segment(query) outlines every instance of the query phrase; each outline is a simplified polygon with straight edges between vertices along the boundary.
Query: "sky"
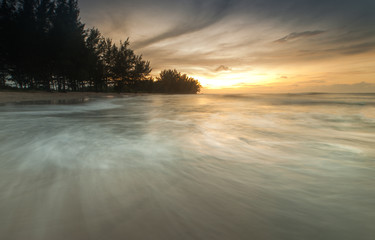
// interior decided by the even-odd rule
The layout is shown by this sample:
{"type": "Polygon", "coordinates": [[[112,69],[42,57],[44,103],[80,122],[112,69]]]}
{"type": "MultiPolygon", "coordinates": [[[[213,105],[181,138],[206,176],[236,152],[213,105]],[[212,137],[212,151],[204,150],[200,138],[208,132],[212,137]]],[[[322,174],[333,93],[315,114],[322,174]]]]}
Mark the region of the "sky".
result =
{"type": "Polygon", "coordinates": [[[116,41],[125,40],[129,37],[131,47],[138,54],[142,54],[144,59],[149,60],[153,69],[152,75],[156,76],[162,69],[174,69],[200,80],[204,93],[225,92],[245,93],[250,92],[375,92],[375,0],[203,0],[80,0],[81,20],[89,27],[97,27],[105,37],[109,37],[116,41]]]}

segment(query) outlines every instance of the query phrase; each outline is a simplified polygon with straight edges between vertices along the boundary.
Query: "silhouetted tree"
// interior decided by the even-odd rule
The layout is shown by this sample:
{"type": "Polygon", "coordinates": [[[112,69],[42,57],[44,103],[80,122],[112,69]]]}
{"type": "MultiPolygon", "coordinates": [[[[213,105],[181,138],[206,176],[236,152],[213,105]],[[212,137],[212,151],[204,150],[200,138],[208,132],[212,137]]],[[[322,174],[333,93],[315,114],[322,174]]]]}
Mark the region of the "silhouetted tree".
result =
{"type": "Polygon", "coordinates": [[[89,80],[88,85],[96,91],[103,91],[106,87],[107,83],[105,73],[105,66],[104,57],[106,49],[105,46],[105,39],[101,35],[98,29],[93,28],[88,30],[86,41],[87,53],[86,51],[87,57],[86,61],[88,70],[89,80]]]}
{"type": "Polygon", "coordinates": [[[85,71],[85,62],[84,64],[86,49],[84,25],[80,22],[78,5],[76,0],[57,0],[57,4],[54,17],[52,23],[53,26],[51,30],[51,38],[53,57],[52,61],[54,65],[53,68],[58,80],[58,89],[64,91],[69,89],[75,91],[83,87],[84,83],[83,82],[85,77],[89,77],[85,71]]]}
{"type": "Polygon", "coordinates": [[[195,94],[199,92],[200,92],[201,86],[198,80],[195,79],[187,76],[186,74],[182,74],[175,69],[173,70],[164,70],[159,74],[161,75],[157,78],[156,87],[156,91],[158,92],[169,93],[182,93],[195,94]]]}
{"type": "Polygon", "coordinates": [[[152,89],[150,85],[152,84],[153,80],[149,78],[149,74],[150,74],[152,70],[150,66],[150,62],[149,61],[145,61],[142,59],[142,55],[138,55],[140,56],[135,56],[134,61],[134,65],[130,74],[130,85],[132,90],[136,92],[143,91],[149,91],[152,89]]]}
{"type": "Polygon", "coordinates": [[[27,88],[64,91],[100,91],[153,92],[178,93],[195,93],[200,91],[200,84],[195,80],[174,70],[164,70],[156,82],[150,77],[151,69],[149,61],[143,60],[142,55],[136,55],[129,46],[130,44],[128,39],[116,45],[111,40],[102,36],[98,29],[85,29],[84,24],[80,21],[78,4],[77,0],[2,0],[0,6],[0,87],[5,87],[6,80],[10,80],[19,88],[27,88]]]}
{"type": "Polygon", "coordinates": [[[141,56],[135,55],[133,50],[129,48],[129,41],[128,39],[124,42],[120,42],[119,47],[112,45],[111,50],[111,56],[113,60],[110,62],[110,66],[113,80],[114,80],[115,89],[119,92],[123,91],[132,92],[137,91],[137,87],[140,80],[141,81],[146,80],[151,71],[150,64],[148,61],[143,61],[141,56]]]}
{"type": "Polygon", "coordinates": [[[35,68],[37,72],[37,77],[39,78],[39,82],[38,87],[42,88],[46,90],[50,90],[51,80],[52,74],[51,67],[51,62],[52,58],[50,42],[50,36],[49,34],[52,27],[53,14],[55,9],[55,4],[49,0],[41,0],[36,10],[36,41],[36,49],[37,53],[35,61],[36,65],[35,68]]]}
{"type": "Polygon", "coordinates": [[[104,71],[104,81],[107,85],[107,87],[113,87],[114,83],[113,79],[114,79],[113,67],[114,65],[114,47],[112,43],[112,40],[108,38],[102,40],[100,45],[101,49],[102,58],[104,71]]]}
{"type": "Polygon", "coordinates": [[[9,73],[13,71],[15,67],[12,57],[12,53],[14,50],[14,42],[16,38],[15,20],[16,16],[16,1],[8,0],[2,0],[0,7],[0,75],[1,73],[0,80],[0,86],[1,88],[5,87],[6,77],[9,73]]]}

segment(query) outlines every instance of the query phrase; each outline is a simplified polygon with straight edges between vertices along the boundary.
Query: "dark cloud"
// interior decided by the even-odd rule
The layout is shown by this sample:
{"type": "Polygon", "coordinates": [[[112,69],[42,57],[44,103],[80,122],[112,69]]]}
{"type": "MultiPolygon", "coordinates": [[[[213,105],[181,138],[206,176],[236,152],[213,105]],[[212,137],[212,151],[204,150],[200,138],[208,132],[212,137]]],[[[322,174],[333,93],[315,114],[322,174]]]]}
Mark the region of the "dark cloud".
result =
{"type": "Polygon", "coordinates": [[[228,66],[222,65],[221,65],[215,69],[215,72],[226,71],[230,71],[231,70],[228,66]]]}
{"type": "Polygon", "coordinates": [[[167,31],[142,41],[139,41],[134,44],[134,48],[142,48],[147,46],[164,40],[181,36],[187,34],[199,31],[208,27],[216,23],[224,17],[230,12],[231,7],[231,3],[236,1],[226,0],[220,0],[209,2],[196,2],[193,9],[197,10],[191,17],[184,20],[183,23],[179,23],[175,26],[167,31]]]}
{"type": "Polygon", "coordinates": [[[333,49],[333,50],[345,55],[350,55],[363,53],[367,52],[372,51],[375,49],[375,42],[366,42],[364,43],[356,44],[348,46],[342,47],[343,48],[333,49]]]}
{"type": "MultiPolygon", "coordinates": [[[[323,64],[337,61],[337,72],[344,72],[346,68],[339,69],[340,61],[359,55],[359,59],[366,64],[375,52],[375,0],[224,0],[79,0],[82,19],[89,26],[95,26],[108,37],[112,37],[116,41],[130,37],[131,47],[150,61],[155,72],[165,68],[177,68],[190,74],[214,77],[229,70],[228,66],[236,66],[235,71],[246,71],[250,67],[264,71],[275,69],[280,70],[280,74],[290,74],[288,81],[284,75],[282,82],[291,82],[296,80],[293,76],[293,71],[284,71],[283,66],[298,71],[298,66],[310,66],[316,63],[324,68],[323,64]]],[[[314,69],[307,67],[311,72],[327,71],[325,69],[314,69]]],[[[321,82],[308,82],[312,85],[329,84],[321,82]]],[[[369,80],[366,78],[355,81],[369,80]]]]}
{"type": "MultiPolygon", "coordinates": [[[[170,22],[172,26],[167,30],[164,29],[160,32],[151,36],[146,36],[142,39],[137,39],[134,43],[134,48],[142,48],[161,41],[178,37],[203,30],[219,22],[225,18],[239,18],[246,30],[246,24],[255,20],[260,24],[266,21],[273,21],[278,22],[280,27],[288,26],[297,30],[275,41],[280,43],[305,37],[310,37],[321,34],[323,30],[307,31],[301,30],[313,25],[325,26],[328,31],[337,30],[336,35],[352,32],[335,40],[337,41],[352,41],[356,38],[365,39],[369,37],[373,37],[375,33],[368,30],[375,28],[375,0],[359,0],[355,1],[349,0],[274,0],[207,0],[203,1],[197,0],[124,0],[80,0],[81,12],[85,19],[90,19],[89,25],[97,24],[111,27],[112,31],[127,30],[122,34],[130,34],[131,29],[122,27],[133,21],[130,16],[147,11],[152,12],[146,22],[152,25],[161,17],[171,16],[170,22]],[[111,21],[110,25],[104,21],[111,21]]],[[[237,45],[246,44],[245,41],[236,41],[237,45]]],[[[136,27],[143,27],[137,23],[136,27]]],[[[111,32],[110,28],[104,32],[111,32]]]]}
{"type": "Polygon", "coordinates": [[[319,30],[315,30],[317,31],[313,31],[295,32],[291,33],[284,37],[274,41],[275,42],[279,43],[283,43],[300,38],[305,38],[315,36],[323,33],[326,31],[319,30]]]}
{"type": "Polygon", "coordinates": [[[349,42],[340,44],[338,43],[334,45],[336,46],[325,46],[323,45],[319,47],[323,48],[321,49],[320,50],[318,45],[315,49],[307,50],[300,50],[298,56],[301,60],[305,58],[308,59],[318,59],[331,58],[338,57],[344,55],[350,56],[353,55],[366,53],[375,51],[375,38],[374,41],[358,43],[351,43],[349,42]]]}
{"type": "MultiPolygon", "coordinates": [[[[105,1],[99,0],[80,0],[81,11],[84,15],[86,11],[93,15],[105,9],[107,14],[123,13],[117,17],[127,17],[130,13],[139,12],[146,10],[155,10],[160,16],[167,15],[172,15],[179,12],[181,17],[193,21],[191,25],[195,24],[202,21],[207,24],[221,18],[226,15],[257,16],[260,22],[264,19],[275,19],[279,20],[281,24],[294,22],[298,25],[310,24],[316,22],[331,22],[335,25],[339,25],[355,29],[360,26],[365,27],[373,24],[375,7],[375,1],[371,0],[339,0],[278,0],[191,0],[189,1],[183,0],[109,0],[105,1]]],[[[179,23],[178,14],[176,16],[176,23],[179,23]]],[[[189,24],[184,27],[190,28],[189,24]]]]}

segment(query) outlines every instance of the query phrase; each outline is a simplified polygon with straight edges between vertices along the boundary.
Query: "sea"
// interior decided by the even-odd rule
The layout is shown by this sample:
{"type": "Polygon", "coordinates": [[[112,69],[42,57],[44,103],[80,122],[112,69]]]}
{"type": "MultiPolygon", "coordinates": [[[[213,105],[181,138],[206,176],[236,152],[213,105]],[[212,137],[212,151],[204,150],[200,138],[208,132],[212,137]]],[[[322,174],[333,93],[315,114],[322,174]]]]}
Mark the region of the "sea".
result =
{"type": "Polygon", "coordinates": [[[335,94],[308,93],[304,94],[263,94],[133,95],[54,102],[25,102],[0,105],[0,240],[29,240],[88,239],[92,240],[141,239],[196,239],[313,240],[375,240],[375,94],[335,94]]]}

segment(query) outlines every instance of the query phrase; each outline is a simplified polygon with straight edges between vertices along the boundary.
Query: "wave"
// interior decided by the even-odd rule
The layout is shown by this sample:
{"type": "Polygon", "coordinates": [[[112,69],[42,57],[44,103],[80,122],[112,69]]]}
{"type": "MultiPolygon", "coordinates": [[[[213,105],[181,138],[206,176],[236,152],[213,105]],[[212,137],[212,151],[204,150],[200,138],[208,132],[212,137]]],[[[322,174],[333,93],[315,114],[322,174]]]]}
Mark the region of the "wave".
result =
{"type": "Polygon", "coordinates": [[[329,93],[288,93],[286,94],[232,94],[220,95],[221,98],[228,99],[226,98],[233,99],[252,101],[274,105],[327,105],[369,106],[375,106],[375,93],[352,93],[354,94],[340,93],[335,94],[329,93]]]}

